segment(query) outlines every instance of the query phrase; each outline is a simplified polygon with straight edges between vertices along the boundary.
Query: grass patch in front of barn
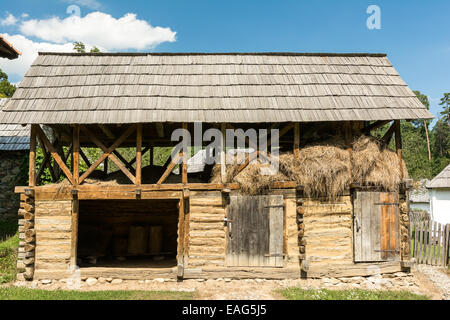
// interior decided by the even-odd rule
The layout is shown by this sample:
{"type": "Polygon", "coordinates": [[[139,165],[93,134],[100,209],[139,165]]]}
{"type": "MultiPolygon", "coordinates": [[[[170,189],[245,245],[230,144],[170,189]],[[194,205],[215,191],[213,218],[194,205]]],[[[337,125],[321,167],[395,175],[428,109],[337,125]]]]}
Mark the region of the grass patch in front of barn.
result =
{"type": "Polygon", "coordinates": [[[291,288],[276,290],[276,292],[288,300],[429,300],[429,296],[415,294],[407,291],[394,291],[372,290],[353,289],[347,290],[310,289],[293,288],[291,288]]]}
{"type": "Polygon", "coordinates": [[[17,252],[19,244],[19,236],[17,230],[17,219],[12,219],[14,220],[0,221],[0,284],[10,282],[14,280],[16,276],[17,256],[17,252]]]}
{"type": "Polygon", "coordinates": [[[62,290],[44,290],[23,288],[11,287],[6,288],[0,288],[0,300],[190,300],[195,299],[197,293],[193,292],[161,291],[108,291],[84,291],[62,290]]]}

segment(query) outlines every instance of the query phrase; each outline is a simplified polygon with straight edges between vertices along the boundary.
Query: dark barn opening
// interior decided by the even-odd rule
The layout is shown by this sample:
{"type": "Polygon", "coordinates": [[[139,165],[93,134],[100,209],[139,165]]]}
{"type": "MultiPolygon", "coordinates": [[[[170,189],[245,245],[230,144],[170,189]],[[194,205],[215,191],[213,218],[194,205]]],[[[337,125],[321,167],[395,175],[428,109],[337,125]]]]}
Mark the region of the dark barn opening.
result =
{"type": "Polygon", "coordinates": [[[171,268],[177,265],[177,236],[179,211],[178,206],[179,200],[87,200],[79,202],[79,217],[77,255],[77,262],[80,267],[105,267],[128,268],[171,268]]]}

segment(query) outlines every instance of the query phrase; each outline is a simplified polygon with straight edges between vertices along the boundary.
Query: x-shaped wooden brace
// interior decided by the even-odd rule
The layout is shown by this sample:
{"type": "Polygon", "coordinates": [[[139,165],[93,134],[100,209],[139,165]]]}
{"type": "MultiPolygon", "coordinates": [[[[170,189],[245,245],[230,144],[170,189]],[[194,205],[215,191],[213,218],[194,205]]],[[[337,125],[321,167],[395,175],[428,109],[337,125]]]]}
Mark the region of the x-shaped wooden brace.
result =
{"type": "Polygon", "coordinates": [[[137,125],[132,125],[114,142],[112,146],[108,148],[85,126],[81,124],[80,128],[104,153],[95,163],[91,165],[89,169],[81,176],[79,180],[79,184],[81,184],[101,163],[107,158],[111,159],[126,176],[130,179],[133,184],[135,184],[136,180],[132,173],[127,169],[113,153],[117,147],[121,145],[136,129],[137,125]]]}
{"type": "Polygon", "coordinates": [[[42,129],[38,124],[36,127],[36,133],[38,138],[45,146],[66,176],[68,180],[69,180],[71,184],[75,184],[74,182],[73,175],[64,162],[61,157],[53,146],[48,139],[42,129]]]}

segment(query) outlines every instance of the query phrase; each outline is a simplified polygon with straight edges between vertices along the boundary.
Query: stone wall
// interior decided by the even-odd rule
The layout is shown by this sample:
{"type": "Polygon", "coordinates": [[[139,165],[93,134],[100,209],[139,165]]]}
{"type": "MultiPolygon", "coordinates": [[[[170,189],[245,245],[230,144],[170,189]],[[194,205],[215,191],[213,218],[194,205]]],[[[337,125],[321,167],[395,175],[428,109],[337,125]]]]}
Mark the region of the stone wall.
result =
{"type": "Polygon", "coordinates": [[[21,151],[0,151],[0,220],[5,218],[16,217],[18,212],[20,199],[19,200],[19,195],[14,193],[15,186],[23,184],[27,181],[22,181],[20,173],[21,168],[27,152],[21,151]]]}

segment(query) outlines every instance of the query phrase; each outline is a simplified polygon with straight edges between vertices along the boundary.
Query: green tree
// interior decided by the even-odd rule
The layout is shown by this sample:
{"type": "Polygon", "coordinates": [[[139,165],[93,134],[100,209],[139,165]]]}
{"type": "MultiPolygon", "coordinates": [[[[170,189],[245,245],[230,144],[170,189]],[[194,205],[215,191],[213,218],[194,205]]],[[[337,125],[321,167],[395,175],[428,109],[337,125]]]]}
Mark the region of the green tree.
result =
{"type": "MultiPolygon", "coordinates": [[[[76,42],[75,41],[73,50],[79,53],[86,53],[86,47],[84,43],[82,42],[76,42]]],[[[90,53],[100,53],[101,51],[95,45],[92,49],[91,47],[90,53]]]]}
{"type": "Polygon", "coordinates": [[[440,113],[444,118],[448,125],[450,125],[450,93],[444,93],[444,97],[439,101],[441,101],[440,105],[442,105],[444,110],[440,113]]]}
{"type": "Polygon", "coordinates": [[[8,75],[0,69],[0,98],[8,98],[12,97],[16,89],[16,87],[9,82],[8,79],[8,75]]]}

